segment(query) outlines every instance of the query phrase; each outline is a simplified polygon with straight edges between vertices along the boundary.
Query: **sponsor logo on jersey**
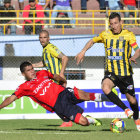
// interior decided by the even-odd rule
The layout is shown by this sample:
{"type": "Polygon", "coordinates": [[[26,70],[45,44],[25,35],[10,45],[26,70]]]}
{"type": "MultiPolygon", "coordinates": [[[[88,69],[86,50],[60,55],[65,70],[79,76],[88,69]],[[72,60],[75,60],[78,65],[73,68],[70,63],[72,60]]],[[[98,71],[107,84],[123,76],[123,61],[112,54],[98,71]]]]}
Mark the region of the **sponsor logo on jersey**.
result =
{"type": "Polygon", "coordinates": [[[121,60],[122,58],[122,56],[108,56],[108,59],[113,60],[121,60]]]}
{"type": "Polygon", "coordinates": [[[52,80],[49,79],[44,80],[34,91],[33,91],[36,95],[41,88],[42,90],[42,88],[44,85],[45,84],[50,81],[52,80]]]}
{"type": "Polygon", "coordinates": [[[116,48],[118,49],[113,49],[113,46],[109,47],[111,48],[107,48],[107,52],[108,50],[112,50],[112,52],[124,52],[124,51],[123,47],[122,49],[116,48]]]}
{"type": "Polygon", "coordinates": [[[124,51],[123,47],[122,49],[112,49],[112,52],[124,52],[124,51]]]}

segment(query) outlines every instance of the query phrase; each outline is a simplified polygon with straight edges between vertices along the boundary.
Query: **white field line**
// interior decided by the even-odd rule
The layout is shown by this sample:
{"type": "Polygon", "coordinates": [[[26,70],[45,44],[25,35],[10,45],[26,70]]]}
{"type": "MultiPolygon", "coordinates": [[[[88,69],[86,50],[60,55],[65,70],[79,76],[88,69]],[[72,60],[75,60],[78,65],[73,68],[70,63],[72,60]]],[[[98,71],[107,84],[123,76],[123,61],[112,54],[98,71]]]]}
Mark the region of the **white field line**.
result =
{"type": "MultiPolygon", "coordinates": [[[[53,133],[49,132],[38,132],[35,134],[41,135],[48,134],[52,135],[51,134],[55,135],[54,134],[58,135],[62,135],[71,134],[69,135],[73,134],[71,135],[77,134],[75,135],[79,134],[82,135],[80,134],[84,134],[86,133],[81,133],[77,132],[79,133],[75,133],[71,132],[73,133],[65,132],[55,132],[57,133],[51,132],[53,133]]],[[[16,133],[14,134],[21,133],[27,133],[25,132],[21,132],[7,131],[0,131],[0,134],[7,134],[12,133],[10,134],[14,133],[12,134],[16,133]]]]}
{"type": "Polygon", "coordinates": [[[23,132],[18,132],[10,131],[12,132],[8,131],[0,131],[0,133],[21,133],[23,132]]]}

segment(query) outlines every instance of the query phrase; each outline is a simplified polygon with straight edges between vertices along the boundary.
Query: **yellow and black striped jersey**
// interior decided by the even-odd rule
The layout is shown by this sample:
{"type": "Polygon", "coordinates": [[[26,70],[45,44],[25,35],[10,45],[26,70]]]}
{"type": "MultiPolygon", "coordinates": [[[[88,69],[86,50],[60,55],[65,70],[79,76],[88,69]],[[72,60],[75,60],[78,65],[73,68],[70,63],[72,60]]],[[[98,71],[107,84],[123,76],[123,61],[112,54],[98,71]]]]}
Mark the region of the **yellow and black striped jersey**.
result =
{"type": "Polygon", "coordinates": [[[43,55],[42,53],[43,61],[44,65],[48,70],[49,71],[53,74],[58,74],[58,76],[61,70],[62,66],[61,58],[60,60],[58,57],[61,52],[57,47],[50,43],[43,49],[43,55]]]}
{"type": "Polygon", "coordinates": [[[136,51],[138,48],[138,44],[137,46],[135,35],[130,31],[123,29],[120,34],[113,34],[111,30],[105,31],[104,31],[98,36],[93,38],[93,41],[96,43],[104,43],[105,51],[105,71],[107,71],[115,73],[115,75],[126,76],[132,75],[133,73],[131,65],[129,61],[130,56],[131,58],[132,48],[136,51]]]}

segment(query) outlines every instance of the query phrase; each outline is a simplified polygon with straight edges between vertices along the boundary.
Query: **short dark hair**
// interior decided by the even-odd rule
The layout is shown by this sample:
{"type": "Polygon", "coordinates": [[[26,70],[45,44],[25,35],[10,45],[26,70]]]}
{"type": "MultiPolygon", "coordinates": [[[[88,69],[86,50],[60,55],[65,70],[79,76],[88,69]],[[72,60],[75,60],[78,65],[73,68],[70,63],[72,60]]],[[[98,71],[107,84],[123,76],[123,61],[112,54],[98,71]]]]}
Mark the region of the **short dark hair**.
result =
{"type": "Polygon", "coordinates": [[[20,70],[22,74],[25,70],[25,67],[30,66],[33,64],[27,61],[25,61],[21,63],[20,66],[20,70]]]}
{"type": "Polygon", "coordinates": [[[113,19],[117,17],[119,20],[120,21],[121,21],[121,17],[119,13],[113,12],[112,12],[109,17],[109,21],[111,19],[113,19]]]}

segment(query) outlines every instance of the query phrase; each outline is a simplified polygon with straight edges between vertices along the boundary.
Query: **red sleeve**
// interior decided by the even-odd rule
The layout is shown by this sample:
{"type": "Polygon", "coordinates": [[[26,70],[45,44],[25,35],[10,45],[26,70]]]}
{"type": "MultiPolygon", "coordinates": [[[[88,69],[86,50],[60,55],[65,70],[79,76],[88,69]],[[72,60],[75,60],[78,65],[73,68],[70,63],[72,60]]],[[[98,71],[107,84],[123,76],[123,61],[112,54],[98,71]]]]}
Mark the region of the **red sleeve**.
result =
{"type": "Polygon", "coordinates": [[[46,76],[50,79],[53,79],[54,75],[50,72],[46,70],[40,70],[42,71],[38,71],[36,74],[38,77],[38,75],[44,77],[42,76],[46,76]]]}
{"type": "Polygon", "coordinates": [[[17,97],[18,98],[22,98],[20,97],[24,96],[24,91],[22,87],[22,85],[21,85],[16,89],[15,94],[17,97]]]}

